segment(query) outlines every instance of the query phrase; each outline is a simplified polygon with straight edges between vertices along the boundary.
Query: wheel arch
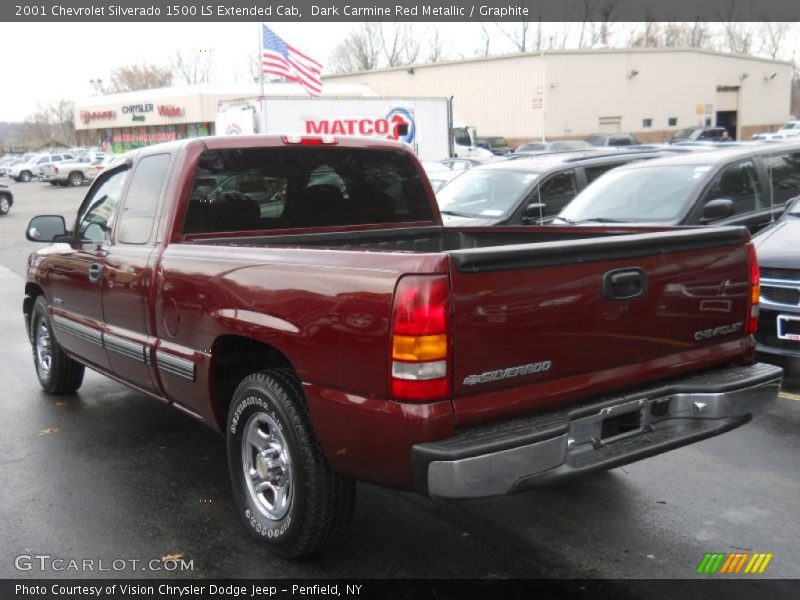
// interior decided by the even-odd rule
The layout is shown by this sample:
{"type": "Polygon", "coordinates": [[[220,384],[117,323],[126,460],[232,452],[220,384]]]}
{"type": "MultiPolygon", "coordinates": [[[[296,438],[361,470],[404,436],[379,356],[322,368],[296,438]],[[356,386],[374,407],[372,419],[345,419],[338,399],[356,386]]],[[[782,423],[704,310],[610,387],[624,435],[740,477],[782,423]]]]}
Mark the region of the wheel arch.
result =
{"type": "Polygon", "coordinates": [[[211,346],[210,383],[214,415],[220,430],[224,430],[229,406],[235,389],[240,381],[249,374],[268,369],[282,369],[297,377],[297,371],[287,356],[276,347],[254,338],[233,334],[225,334],[216,338],[211,346]]]}
{"type": "Polygon", "coordinates": [[[39,284],[32,282],[27,282],[25,286],[25,297],[23,301],[23,312],[25,319],[26,329],[30,339],[31,333],[31,317],[34,304],[38,296],[43,296],[44,294],[43,290],[39,284]]]}

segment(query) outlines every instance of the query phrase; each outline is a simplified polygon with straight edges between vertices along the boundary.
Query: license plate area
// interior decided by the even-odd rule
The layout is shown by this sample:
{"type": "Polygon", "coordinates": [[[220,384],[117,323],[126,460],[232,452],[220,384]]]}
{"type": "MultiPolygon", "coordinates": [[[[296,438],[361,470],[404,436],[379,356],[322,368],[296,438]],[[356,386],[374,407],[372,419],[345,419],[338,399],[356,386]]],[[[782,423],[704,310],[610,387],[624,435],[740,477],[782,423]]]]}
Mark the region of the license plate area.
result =
{"type": "Polygon", "coordinates": [[[612,413],[602,419],[601,426],[600,439],[604,442],[609,442],[639,433],[643,430],[643,411],[639,403],[633,403],[619,407],[614,407],[608,412],[612,413]]]}
{"type": "Polygon", "coordinates": [[[785,340],[800,341],[800,316],[788,315],[778,315],[777,320],[777,338],[785,340]]]}

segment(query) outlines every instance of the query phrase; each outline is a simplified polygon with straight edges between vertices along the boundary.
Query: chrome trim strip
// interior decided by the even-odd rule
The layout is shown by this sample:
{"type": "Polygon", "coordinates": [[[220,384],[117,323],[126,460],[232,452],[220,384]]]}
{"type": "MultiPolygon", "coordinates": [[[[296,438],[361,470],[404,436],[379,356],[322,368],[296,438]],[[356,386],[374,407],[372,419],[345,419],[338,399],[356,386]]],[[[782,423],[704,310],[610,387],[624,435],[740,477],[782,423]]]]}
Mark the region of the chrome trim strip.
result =
{"type": "Polygon", "coordinates": [[[56,328],[64,332],[83,340],[97,345],[103,347],[102,334],[99,330],[94,328],[80,324],[60,315],[53,315],[53,323],[56,328]]]}
{"type": "Polygon", "coordinates": [[[146,351],[146,347],[142,344],[133,342],[112,334],[107,333],[103,333],[103,344],[106,349],[121,355],[141,362],[147,364],[146,351]]]}
{"type": "Polygon", "coordinates": [[[197,366],[195,362],[168,354],[159,349],[156,353],[157,367],[161,370],[183,378],[193,382],[196,380],[196,372],[197,366]]]}

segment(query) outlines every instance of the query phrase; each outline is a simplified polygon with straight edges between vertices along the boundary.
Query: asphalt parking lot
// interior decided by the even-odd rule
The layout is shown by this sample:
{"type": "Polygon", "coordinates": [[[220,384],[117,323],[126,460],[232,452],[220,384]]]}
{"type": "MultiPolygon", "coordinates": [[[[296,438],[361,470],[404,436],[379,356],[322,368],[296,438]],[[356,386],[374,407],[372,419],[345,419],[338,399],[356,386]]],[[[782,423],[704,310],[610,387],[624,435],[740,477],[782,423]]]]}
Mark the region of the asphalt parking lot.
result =
{"type": "MultiPolygon", "coordinates": [[[[62,558],[148,561],[173,554],[192,560],[193,571],[166,573],[134,566],[97,576],[250,578],[257,577],[338,578],[692,578],[706,552],[772,552],[772,560],[762,578],[800,578],[800,521],[796,512],[800,490],[800,394],[788,388],[771,412],[731,433],[578,482],[507,497],[468,501],[442,501],[362,484],[351,531],[341,545],[311,560],[288,562],[277,559],[251,541],[237,519],[227,477],[222,437],[177,411],[90,371],[79,394],[57,399],[43,395],[36,380],[21,313],[26,255],[37,245],[24,240],[24,227],[35,214],[64,214],[70,221],[87,188],[56,188],[37,182],[11,185],[16,201],[8,216],[0,217],[0,324],[3,358],[0,362],[0,490],[0,577],[86,577],[94,574],[17,569],[15,557],[40,553],[62,558]]],[[[786,597],[797,590],[787,581],[786,597]]]]}

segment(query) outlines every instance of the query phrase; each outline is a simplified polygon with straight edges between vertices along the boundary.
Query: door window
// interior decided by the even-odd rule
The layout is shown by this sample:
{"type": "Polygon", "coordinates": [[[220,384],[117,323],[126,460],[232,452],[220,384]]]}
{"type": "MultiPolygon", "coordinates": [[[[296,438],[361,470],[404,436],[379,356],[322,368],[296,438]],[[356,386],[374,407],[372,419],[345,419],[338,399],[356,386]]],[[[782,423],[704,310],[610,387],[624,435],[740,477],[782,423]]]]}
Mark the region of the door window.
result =
{"type": "Polygon", "coordinates": [[[123,243],[138,244],[147,243],[150,239],[158,205],[170,160],[170,154],[161,154],[142,158],[138,163],[132,177],[120,218],[118,240],[123,243]]]}
{"type": "Polygon", "coordinates": [[[539,188],[539,193],[530,198],[528,202],[542,202],[546,205],[545,214],[550,215],[556,214],[574,198],[577,193],[577,188],[575,172],[571,170],[554,175],[544,181],[539,188]]]}
{"type": "Polygon", "coordinates": [[[764,207],[764,196],[758,180],[756,169],[752,159],[726,167],[716,175],[704,197],[702,204],[704,205],[714,199],[728,199],[733,201],[734,209],[734,214],[743,214],[764,207]]]}
{"type": "Polygon", "coordinates": [[[109,239],[113,224],[113,220],[127,173],[127,169],[116,173],[110,177],[97,188],[89,199],[84,204],[84,208],[79,215],[77,234],[79,241],[102,243],[109,239]]]}
{"type": "Polygon", "coordinates": [[[774,204],[781,204],[794,197],[800,194],[800,152],[788,152],[763,158],[768,172],[769,178],[771,182],[774,204]]]}

